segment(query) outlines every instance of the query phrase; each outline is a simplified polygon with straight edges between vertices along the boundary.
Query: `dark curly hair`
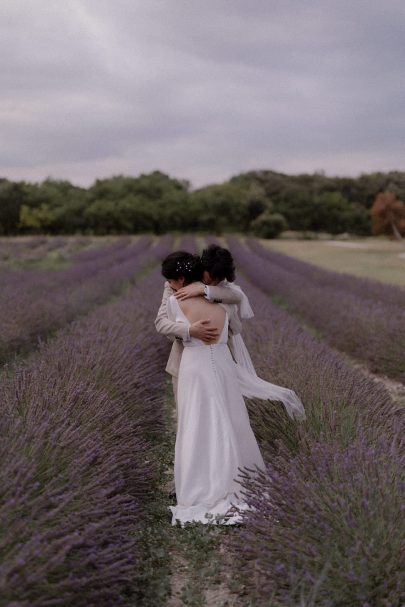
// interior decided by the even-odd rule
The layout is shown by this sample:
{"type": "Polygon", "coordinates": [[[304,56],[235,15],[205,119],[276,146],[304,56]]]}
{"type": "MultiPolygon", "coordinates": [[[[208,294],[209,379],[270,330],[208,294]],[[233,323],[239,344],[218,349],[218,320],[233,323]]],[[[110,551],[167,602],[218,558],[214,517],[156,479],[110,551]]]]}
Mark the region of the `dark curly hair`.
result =
{"type": "Polygon", "coordinates": [[[197,255],[193,255],[185,251],[177,251],[170,254],[163,260],[161,272],[166,279],[177,279],[184,277],[186,283],[189,284],[193,282],[202,280],[202,273],[203,271],[200,257],[197,255]]]}
{"type": "Polygon", "coordinates": [[[220,245],[212,244],[205,249],[204,249],[201,257],[202,269],[208,271],[212,279],[220,281],[226,279],[230,282],[234,282],[235,278],[235,267],[232,255],[228,249],[218,246],[220,245]]]}

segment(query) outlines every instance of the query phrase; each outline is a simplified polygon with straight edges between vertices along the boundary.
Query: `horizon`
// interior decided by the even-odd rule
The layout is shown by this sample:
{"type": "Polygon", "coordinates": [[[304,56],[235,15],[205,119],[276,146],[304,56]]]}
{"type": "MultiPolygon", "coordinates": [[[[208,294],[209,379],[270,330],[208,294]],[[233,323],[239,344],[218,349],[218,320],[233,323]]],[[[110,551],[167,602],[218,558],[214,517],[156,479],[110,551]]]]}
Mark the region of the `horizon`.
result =
{"type": "MultiPolygon", "coordinates": [[[[190,191],[194,191],[206,187],[217,185],[221,185],[240,175],[251,173],[269,172],[274,173],[288,177],[298,177],[304,175],[309,176],[322,175],[329,179],[358,179],[361,177],[374,174],[384,174],[401,173],[405,174],[405,170],[393,169],[382,171],[378,170],[374,171],[362,172],[355,175],[345,174],[328,174],[322,169],[315,170],[311,172],[290,173],[279,171],[269,168],[262,168],[258,169],[251,169],[230,175],[228,178],[222,181],[210,182],[195,187],[190,180],[190,191]]],[[[180,181],[189,181],[187,178],[167,173],[160,169],[155,168],[149,171],[136,174],[130,174],[122,173],[96,177],[86,185],[78,183],[67,177],[60,177],[48,175],[42,179],[36,181],[25,179],[14,180],[0,174],[0,180],[5,179],[14,183],[21,182],[25,182],[33,185],[42,183],[47,180],[56,181],[67,181],[73,185],[71,186],[87,189],[91,187],[98,181],[108,180],[120,177],[137,179],[143,175],[149,175],[155,172],[159,172],[166,175],[170,178],[180,181]]]]}

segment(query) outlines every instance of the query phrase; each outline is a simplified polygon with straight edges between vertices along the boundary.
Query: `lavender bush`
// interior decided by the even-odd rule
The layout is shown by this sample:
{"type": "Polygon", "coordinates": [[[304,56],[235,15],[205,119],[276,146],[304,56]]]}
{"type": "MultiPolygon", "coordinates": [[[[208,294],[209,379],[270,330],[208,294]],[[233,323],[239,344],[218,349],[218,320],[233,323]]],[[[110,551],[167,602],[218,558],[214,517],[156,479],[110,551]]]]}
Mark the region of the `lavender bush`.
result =
{"type": "MultiPolygon", "coordinates": [[[[152,319],[161,297],[161,281],[157,270],[113,304],[100,307],[87,317],[74,322],[36,352],[27,363],[10,367],[1,387],[2,399],[0,471],[2,494],[0,509],[0,606],[36,607],[59,605],[80,607],[125,605],[130,603],[131,583],[141,556],[137,543],[137,529],[142,523],[143,508],[155,488],[156,467],[153,461],[154,446],[164,426],[161,405],[164,392],[162,384],[167,345],[155,332],[152,319]]],[[[169,252],[158,245],[154,253],[160,257],[169,252]]]]}
{"type": "MultiPolygon", "coordinates": [[[[139,247],[146,247],[152,240],[148,237],[141,237],[137,242],[132,243],[130,236],[121,236],[113,242],[102,246],[97,246],[89,247],[74,254],[72,258],[74,262],[91,262],[100,260],[104,258],[106,260],[113,259],[116,254],[125,250],[130,246],[134,244],[139,247]]],[[[97,245],[97,240],[95,244],[97,245]]]]}
{"type": "Polygon", "coordinates": [[[23,258],[28,254],[30,256],[34,251],[41,250],[48,244],[48,238],[41,236],[36,237],[26,238],[16,238],[4,237],[0,238],[0,262],[15,258],[19,259],[23,258]]]}
{"type": "Polygon", "coordinates": [[[108,246],[87,250],[73,256],[71,266],[62,270],[49,270],[45,271],[36,269],[30,270],[20,270],[2,269],[2,290],[0,296],[3,300],[20,294],[29,289],[31,293],[40,293],[45,289],[49,290],[59,288],[67,285],[71,287],[87,278],[103,271],[107,268],[123,261],[131,255],[147,248],[152,242],[146,238],[139,241],[133,248],[129,248],[127,239],[108,246]]]}
{"type": "Polygon", "coordinates": [[[245,326],[245,339],[254,361],[258,374],[272,382],[292,388],[299,394],[306,408],[307,419],[304,424],[291,423],[285,413],[283,407],[257,402],[252,410],[258,411],[256,429],[258,433],[271,438],[266,446],[269,458],[277,451],[273,440],[290,436],[289,444],[293,453],[302,448],[309,434],[316,441],[339,441],[344,449],[360,433],[365,436],[372,446],[383,433],[391,438],[405,436],[405,419],[403,407],[393,402],[384,386],[375,382],[350,365],[324,342],[320,341],[310,334],[284,310],[270,301],[260,290],[244,280],[238,280],[248,293],[255,312],[255,318],[245,326]]]}
{"type": "Polygon", "coordinates": [[[46,264],[47,258],[56,258],[59,264],[63,262],[68,263],[68,261],[82,249],[89,247],[89,251],[94,250],[93,245],[106,247],[109,240],[101,240],[96,237],[86,236],[52,237],[33,236],[35,237],[22,237],[16,238],[8,237],[0,238],[0,276],[3,269],[12,268],[26,268],[32,266],[40,267],[46,264]]]}
{"type": "MultiPolygon", "coordinates": [[[[254,481],[245,474],[241,481],[247,499],[257,511],[245,513],[241,534],[231,534],[227,540],[228,548],[237,565],[234,574],[244,586],[253,605],[276,607],[358,605],[403,606],[405,584],[402,563],[405,543],[403,516],[405,433],[404,409],[393,402],[384,388],[348,365],[342,357],[307,332],[285,311],[270,301],[261,290],[246,281],[237,279],[248,295],[255,311],[255,319],[246,325],[245,338],[259,375],[275,383],[292,388],[300,395],[307,412],[307,420],[300,424],[289,419],[280,403],[254,401],[248,402],[251,423],[267,463],[266,472],[254,481]]],[[[240,264],[246,267],[244,259],[252,254],[236,245],[233,251],[240,264]]]]}
{"type": "Polygon", "coordinates": [[[321,286],[300,275],[298,270],[294,272],[253,253],[242,246],[233,238],[231,244],[237,262],[242,270],[267,293],[285,302],[289,309],[322,333],[331,345],[367,363],[373,372],[382,373],[405,383],[405,309],[398,305],[390,304],[364,297],[331,285],[321,286]]]}
{"type": "MultiPolygon", "coordinates": [[[[81,314],[88,312],[92,307],[103,302],[110,296],[120,291],[125,284],[133,282],[138,272],[149,263],[156,259],[155,251],[157,247],[151,247],[151,239],[144,237],[130,247],[126,242],[108,247],[108,254],[101,248],[96,256],[92,251],[90,257],[82,257],[80,262],[68,269],[58,272],[52,271],[28,273],[28,283],[24,282],[20,272],[12,273],[0,295],[0,317],[2,329],[0,336],[0,363],[4,363],[15,352],[29,349],[37,343],[38,338],[42,338],[81,314]]],[[[163,241],[166,247],[171,237],[163,241]]]]}
{"type": "Polygon", "coordinates": [[[197,254],[197,249],[195,237],[191,234],[187,234],[183,235],[180,241],[178,248],[178,250],[183,250],[188,252],[192,254],[197,254]]]}
{"type": "Polygon", "coordinates": [[[263,258],[320,286],[330,286],[343,290],[341,291],[352,293],[366,299],[402,307],[405,307],[405,288],[398,286],[385,284],[366,278],[354,276],[349,274],[331,271],[307,262],[302,261],[288,255],[268,249],[255,239],[249,238],[247,242],[250,249],[263,258]]]}
{"type": "Polygon", "coordinates": [[[346,449],[335,443],[313,443],[309,454],[302,450],[292,461],[283,449],[267,466],[267,471],[254,481],[250,478],[245,479],[244,488],[248,501],[254,508],[239,536],[232,537],[231,546],[239,565],[244,564],[243,579],[254,605],[280,607],[312,606],[333,607],[340,605],[350,607],[366,606],[401,607],[405,599],[405,575],[403,563],[405,537],[403,524],[404,506],[404,456],[393,450],[387,437],[382,437],[373,447],[358,437],[346,449]]]}

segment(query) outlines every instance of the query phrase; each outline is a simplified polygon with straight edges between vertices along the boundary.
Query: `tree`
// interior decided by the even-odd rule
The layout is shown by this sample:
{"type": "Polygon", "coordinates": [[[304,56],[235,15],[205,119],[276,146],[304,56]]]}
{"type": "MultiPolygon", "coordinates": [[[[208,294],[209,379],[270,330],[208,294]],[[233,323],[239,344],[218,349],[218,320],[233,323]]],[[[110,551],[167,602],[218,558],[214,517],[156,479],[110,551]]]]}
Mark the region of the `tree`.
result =
{"type": "Polygon", "coordinates": [[[345,231],[353,234],[366,236],[370,234],[371,228],[371,220],[369,211],[362,205],[358,203],[351,203],[346,206],[342,213],[343,224],[345,227],[345,231]]]}
{"type": "Polygon", "coordinates": [[[24,183],[14,183],[4,179],[0,179],[0,234],[9,235],[18,233],[18,225],[21,207],[25,200],[25,196],[24,183]]]}
{"type": "Polygon", "coordinates": [[[87,207],[84,213],[84,216],[86,223],[92,231],[94,233],[98,235],[106,234],[110,233],[115,234],[123,232],[123,223],[126,219],[121,216],[117,202],[108,199],[106,200],[95,200],[87,207]]]}
{"type": "Polygon", "coordinates": [[[405,206],[403,202],[397,199],[394,193],[386,191],[378,194],[371,209],[372,225],[372,233],[375,235],[387,233],[392,235],[401,241],[401,235],[405,235],[405,206]]]}
{"type": "Polygon", "coordinates": [[[273,235],[277,223],[272,216],[277,213],[283,216],[291,230],[308,231],[324,231],[334,234],[341,232],[363,235],[371,234],[372,214],[375,233],[403,234],[403,202],[405,198],[405,172],[369,173],[356,178],[340,177],[329,177],[322,173],[289,175],[269,170],[251,171],[237,175],[224,183],[212,184],[192,191],[190,181],[174,178],[158,170],[134,176],[119,175],[97,180],[88,188],[79,187],[67,181],[49,177],[40,183],[14,182],[0,178],[0,235],[4,235],[45,231],[49,234],[68,234],[92,232],[99,234],[153,232],[158,234],[175,230],[184,231],[200,230],[221,233],[225,231],[249,232],[252,225],[273,235]],[[370,215],[370,211],[378,193],[384,193],[370,215]],[[384,203],[386,194],[390,201],[384,203]],[[256,225],[252,223],[260,217],[256,225]]]}
{"type": "Polygon", "coordinates": [[[255,235],[266,239],[275,238],[283,231],[287,229],[288,225],[284,216],[278,213],[272,213],[268,211],[265,211],[251,222],[251,229],[255,235]]]}
{"type": "Polygon", "coordinates": [[[222,233],[225,230],[233,230],[241,225],[244,211],[243,206],[243,200],[244,192],[239,187],[229,183],[217,185],[210,185],[199,189],[191,193],[191,204],[193,216],[197,217],[200,229],[213,231],[218,234],[222,233]]]}
{"type": "Polygon", "coordinates": [[[24,231],[36,233],[44,233],[51,229],[55,221],[56,217],[55,211],[46,203],[42,203],[38,208],[31,208],[26,205],[22,205],[20,212],[20,217],[19,226],[24,231]]]}
{"type": "Polygon", "coordinates": [[[345,220],[345,215],[348,211],[350,206],[347,200],[338,192],[324,192],[313,197],[312,220],[312,229],[318,231],[324,231],[333,234],[338,234],[348,231],[348,226],[345,220]]]}

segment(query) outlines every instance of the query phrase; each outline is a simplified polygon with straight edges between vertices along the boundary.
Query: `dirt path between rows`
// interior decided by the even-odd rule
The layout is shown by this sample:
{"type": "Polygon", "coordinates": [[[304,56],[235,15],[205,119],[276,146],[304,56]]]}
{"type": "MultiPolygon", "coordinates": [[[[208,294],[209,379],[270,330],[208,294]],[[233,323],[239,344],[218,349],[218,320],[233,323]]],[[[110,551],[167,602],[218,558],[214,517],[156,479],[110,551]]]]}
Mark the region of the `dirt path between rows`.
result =
{"type": "Polygon", "coordinates": [[[405,407],[405,385],[386,376],[373,373],[368,368],[365,363],[359,361],[351,357],[347,354],[341,351],[337,351],[340,355],[344,357],[351,366],[359,370],[368,377],[378,384],[383,384],[394,402],[405,407]]]}
{"type": "Polygon", "coordinates": [[[387,390],[390,396],[395,403],[405,407],[405,385],[385,375],[373,373],[368,367],[366,363],[355,358],[346,352],[335,347],[330,344],[326,336],[321,336],[317,329],[308,323],[298,315],[295,314],[286,307],[277,303],[274,305],[278,305],[288,312],[300,325],[303,329],[318,340],[325,342],[329,348],[346,361],[348,365],[360,371],[377,384],[382,384],[387,390]]]}

